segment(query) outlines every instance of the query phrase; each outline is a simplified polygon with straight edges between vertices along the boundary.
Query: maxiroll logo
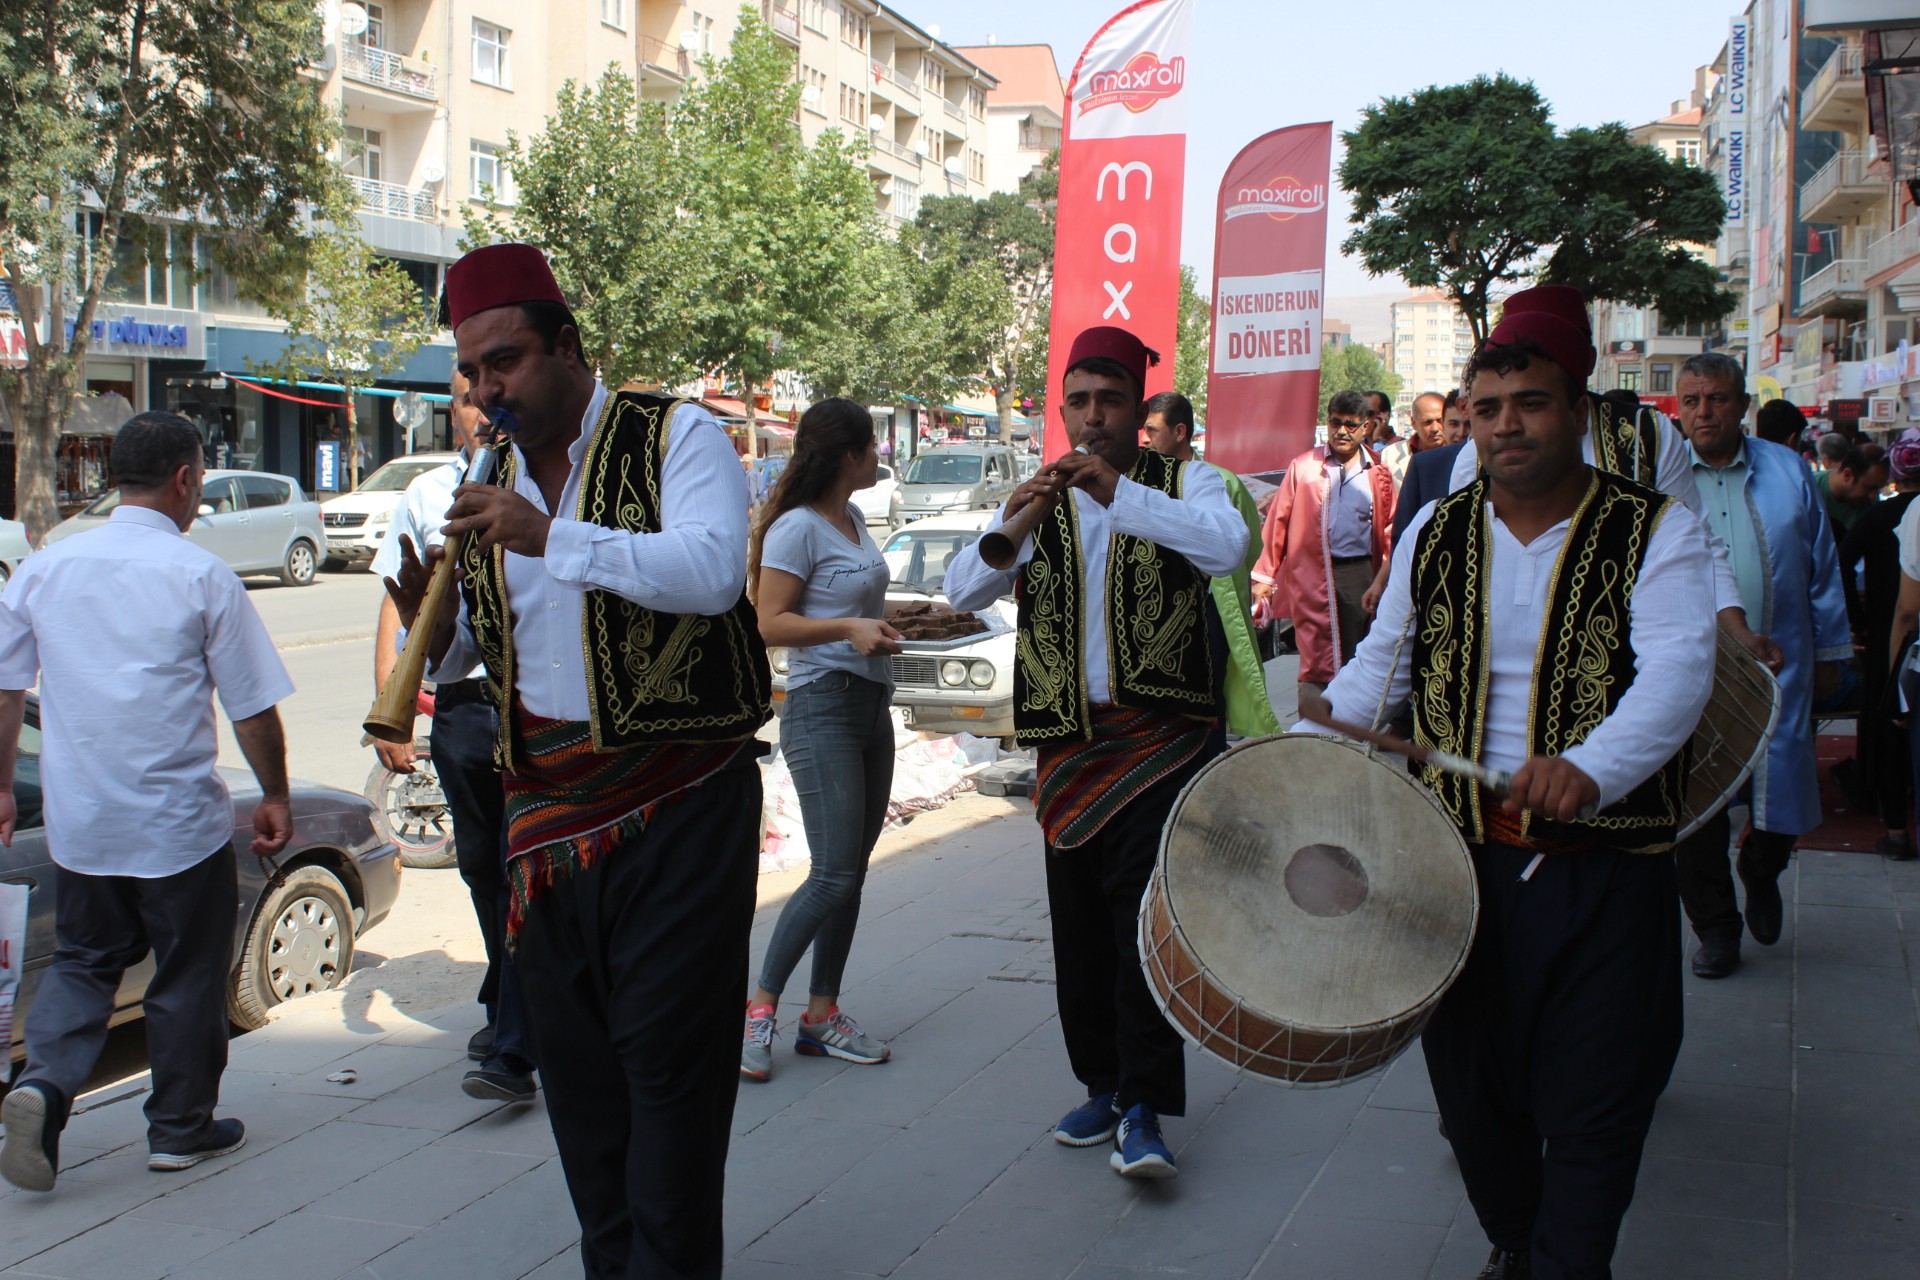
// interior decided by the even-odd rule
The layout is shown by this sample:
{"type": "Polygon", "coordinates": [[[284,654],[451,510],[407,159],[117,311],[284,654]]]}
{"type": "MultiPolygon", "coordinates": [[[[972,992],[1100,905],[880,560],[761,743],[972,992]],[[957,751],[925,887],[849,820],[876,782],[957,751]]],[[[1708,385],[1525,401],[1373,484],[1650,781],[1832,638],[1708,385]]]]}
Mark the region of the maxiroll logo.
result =
{"type": "Polygon", "coordinates": [[[1136,54],[1122,69],[1096,72],[1090,78],[1088,95],[1080,104],[1081,115],[1100,107],[1119,105],[1134,113],[1145,112],[1157,102],[1177,95],[1185,85],[1185,58],[1178,55],[1164,63],[1152,51],[1136,54]]]}
{"type": "Polygon", "coordinates": [[[1286,221],[1298,216],[1320,212],[1326,208],[1326,191],[1324,183],[1305,184],[1289,175],[1280,175],[1261,186],[1243,186],[1236,193],[1236,202],[1228,206],[1224,215],[1225,220],[1263,213],[1277,221],[1286,221]]]}

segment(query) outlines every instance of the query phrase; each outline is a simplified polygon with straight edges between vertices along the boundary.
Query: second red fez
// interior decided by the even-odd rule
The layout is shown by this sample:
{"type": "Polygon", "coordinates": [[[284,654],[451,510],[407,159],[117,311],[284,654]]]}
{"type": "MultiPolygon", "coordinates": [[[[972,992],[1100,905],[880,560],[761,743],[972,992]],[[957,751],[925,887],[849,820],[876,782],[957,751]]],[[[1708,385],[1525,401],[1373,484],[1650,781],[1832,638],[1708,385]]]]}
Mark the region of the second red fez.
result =
{"type": "Polygon", "coordinates": [[[1070,370],[1085,359],[1102,358],[1116,362],[1132,374],[1143,391],[1148,367],[1159,363],[1160,355],[1146,346],[1131,332],[1115,326],[1095,326],[1078,334],[1071,347],[1066,367],[1070,370]]]}
{"type": "Polygon", "coordinates": [[[551,302],[568,305],[545,257],[535,246],[519,243],[506,243],[484,246],[467,253],[447,269],[446,288],[449,327],[455,329],[469,316],[494,308],[526,302],[551,302]]]}
{"type": "Polygon", "coordinates": [[[1594,370],[1596,357],[1584,295],[1578,288],[1562,285],[1543,285],[1511,295],[1505,302],[1501,321],[1488,333],[1488,344],[1510,345],[1528,339],[1583,384],[1594,370]]]}

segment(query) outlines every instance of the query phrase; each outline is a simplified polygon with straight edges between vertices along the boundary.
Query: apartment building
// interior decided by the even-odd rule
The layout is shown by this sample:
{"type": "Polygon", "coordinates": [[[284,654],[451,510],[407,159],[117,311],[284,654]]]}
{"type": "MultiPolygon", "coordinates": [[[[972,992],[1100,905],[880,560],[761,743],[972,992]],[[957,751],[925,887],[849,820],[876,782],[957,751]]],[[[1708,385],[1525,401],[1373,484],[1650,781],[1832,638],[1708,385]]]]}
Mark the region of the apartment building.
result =
{"type": "Polygon", "coordinates": [[[957,48],[956,52],[984,69],[999,82],[987,95],[986,106],[989,137],[987,187],[993,191],[1016,193],[1022,180],[1060,146],[1064,124],[1065,86],[1050,44],[1005,45],[991,44],[957,48]]]}
{"type": "Polygon", "coordinates": [[[1330,351],[1342,349],[1353,342],[1352,327],[1345,321],[1326,317],[1322,323],[1322,340],[1323,348],[1330,351]]]}
{"type": "Polygon", "coordinates": [[[1413,398],[1428,391],[1444,392],[1458,386],[1474,347],[1469,323],[1446,294],[1436,290],[1424,290],[1396,301],[1391,306],[1393,333],[1389,366],[1402,382],[1394,404],[1396,424],[1410,411],[1413,398]]]}

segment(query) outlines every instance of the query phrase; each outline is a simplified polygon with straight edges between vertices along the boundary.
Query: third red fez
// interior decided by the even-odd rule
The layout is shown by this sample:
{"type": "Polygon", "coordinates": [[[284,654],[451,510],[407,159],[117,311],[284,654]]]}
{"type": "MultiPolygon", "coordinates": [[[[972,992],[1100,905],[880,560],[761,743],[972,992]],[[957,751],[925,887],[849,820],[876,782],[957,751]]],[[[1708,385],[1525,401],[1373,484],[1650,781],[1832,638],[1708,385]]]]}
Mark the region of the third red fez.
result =
{"type": "Polygon", "coordinates": [[[1131,332],[1115,326],[1095,326],[1084,331],[1073,341],[1066,367],[1070,370],[1085,359],[1102,358],[1116,362],[1133,375],[1138,385],[1144,390],[1147,368],[1160,362],[1159,354],[1147,347],[1131,332]]]}
{"type": "Polygon", "coordinates": [[[1562,285],[1543,285],[1511,295],[1504,304],[1502,318],[1488,335],[1487,343],[1509,345],[1528,339],[1583,384],[1595,368],[1595,353],[1584,295],[1578,288],[1562,285]]]}
{"type": "Polygon", "coordinates": [[[487,245],[467,253],[447,269],[446,288],[449,327],[456,329],[467,317],[494,308],[526,302],[551,302],[568,305],[543,253],[532,245],[517,243],[487,245]]]}

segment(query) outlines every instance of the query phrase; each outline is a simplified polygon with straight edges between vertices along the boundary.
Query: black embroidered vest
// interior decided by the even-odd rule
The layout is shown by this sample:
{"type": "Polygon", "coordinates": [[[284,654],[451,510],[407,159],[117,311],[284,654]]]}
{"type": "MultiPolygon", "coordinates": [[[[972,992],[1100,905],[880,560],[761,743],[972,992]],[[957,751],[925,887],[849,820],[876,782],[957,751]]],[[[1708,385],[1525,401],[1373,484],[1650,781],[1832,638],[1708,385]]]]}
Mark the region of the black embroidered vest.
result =
{"type": "Polygon", "coordinates": [[[1651,409],[1644,407],[1634,411],[1600,396],[1589,395],[1589,428],[1593,449],[1593,462],[1596,467],[1652,488],[1657,487],[1657,467],[1659,451],[1658,418],[1651,409]]]}
{"type": "MultiPolygon", "coordinates": [[[[607,752],[664,742],[719,742],[746,738],[770,716],[770,675],[766,653],[743,583],[740,596],[726,612],[712,616],[663,613],[598,588],[584,592],[582,635],[586,653],[591,731],[595,750],[607,752]]],[[[585,455],[575,519],[628,532],[659,532],[662,526],[660,486],[672,415],[682,401],[649,393],[610,393],[585,455]]],[[[471,541],[463,549],[464,595],[471,627],[501,714],[500,764],[511,769],[515,760],[511,707],[515,660],[503,548],[483,552],[471,541]]],[[[503,452],[496,482],[511,489],[516,479],[515,454],[503,452]]]]}
{"type": "MultiPolygon", "coordinates": [[[[1672,498],[1596,468],[1554,567],[1536,660],[1528,729],[1529,754],[1553,756],[1580,744],[1613,711],[1636,674],[1630,619],[1631,598],[1652,537],[1672,498]]],[[[1413,548],[1413,727],[1418,744],[1476,760],[1481,759],[1490,674],[1489,562],[1492,534],[1486,503],[1489,483],[1484,477],[1439,503],[1413,548]]],[[[1602,843],[1618,848],[1657,851],[1673,844],[1689,753],[1684,749],[1626,796],[1592,819],[1560,824],[1528,811],[1521,819],[1521,832],[1539,839],[1602,843]]],[[[1471,843],[1485,838],[1478,785],[1427,767],[1421,775],[1471,843]]]]}
{"type": "MultiPolygon", "coordinates": [[[[1111,697],[1118,705],[1212,720],[1218,716],[1213,657],[1208,643],[1204,609],[1211,583],[1181,555],[1143,538],[1115,533],[1110,538],[1105,601],[1083,600],[1083,550],[1075,504],[1069,497],[1033,530],[1033,554],[1017,581],[1018,623],[1014,688],[1016,739],[1023,745],[1091,741],[1093,731],[1083,649],[1088,606],[1106,609],[1111,697]]],[[[1177,498],[1181,495],[1186,464],[1143,448],[1127,478],[1177,498]]]]}

